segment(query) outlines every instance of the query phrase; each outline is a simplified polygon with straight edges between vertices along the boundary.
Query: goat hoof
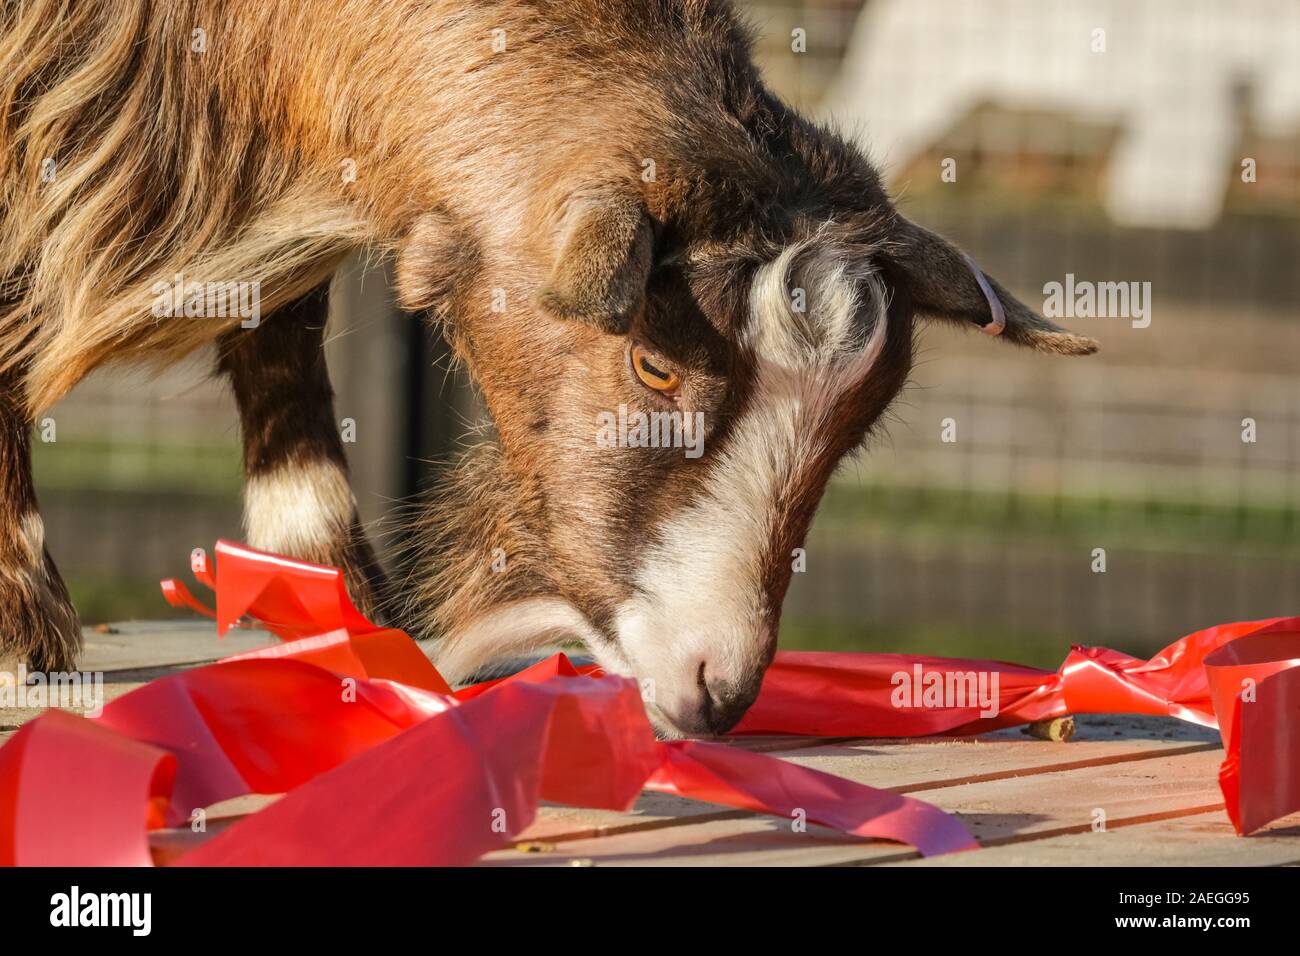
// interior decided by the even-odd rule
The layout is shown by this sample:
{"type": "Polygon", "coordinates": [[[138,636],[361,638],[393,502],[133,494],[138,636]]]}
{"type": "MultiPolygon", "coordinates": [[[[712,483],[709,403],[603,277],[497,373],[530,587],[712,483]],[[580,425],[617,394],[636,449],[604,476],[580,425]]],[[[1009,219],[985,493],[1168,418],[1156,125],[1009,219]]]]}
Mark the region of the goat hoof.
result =
{"type": "Polygon", "coordinates": [[[12,675],[17,673],[17,665],[22,664],[32,672],[73,671],[83,643],[80,622],[61,578],[47,556],[44,567],[0,574],[0,671],[12,675]]]}

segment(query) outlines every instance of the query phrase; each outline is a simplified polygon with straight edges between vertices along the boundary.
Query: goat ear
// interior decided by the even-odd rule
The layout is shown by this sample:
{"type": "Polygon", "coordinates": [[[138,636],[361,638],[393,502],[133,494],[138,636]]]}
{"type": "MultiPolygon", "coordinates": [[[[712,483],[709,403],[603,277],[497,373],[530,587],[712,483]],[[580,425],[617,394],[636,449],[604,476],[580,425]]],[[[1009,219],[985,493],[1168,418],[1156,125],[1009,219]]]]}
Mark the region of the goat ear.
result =
{"type": "Polygon", "coordinates": [[[652,259],[653,234],[648,216],[641,202],[635,197],[607,197],[575,199],[568,215],[560,253],[552,272],[537,298],[541,308],[555,318],[585,322],[609,333],[622,334],[628,330],[631,319],[643,302],[652,259]]]}
{"type": "Polygon", "coordinates": [[[1075,355],[1093,354],[1099,348],[1096,341],[1058,326],[1019,301],[995,280],[983,274],[969,257],[942,238],[899,216],[894,230],[892,259],[901,273],[917,312],[966,326],[973,325],[1017,344],[1048,353],[1075,355]],[[999,320],[1004,324],[998,332],[999,320]]]}

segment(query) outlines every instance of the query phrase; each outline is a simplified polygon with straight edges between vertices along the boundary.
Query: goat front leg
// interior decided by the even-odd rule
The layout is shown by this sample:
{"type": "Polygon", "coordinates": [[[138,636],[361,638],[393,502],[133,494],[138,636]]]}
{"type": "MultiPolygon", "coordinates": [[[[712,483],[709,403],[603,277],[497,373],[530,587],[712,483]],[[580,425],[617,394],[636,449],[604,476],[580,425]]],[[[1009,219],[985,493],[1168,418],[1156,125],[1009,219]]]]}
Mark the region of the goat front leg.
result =
{"type": "Polygon", "coordinates": [[[0,683],[15,681],[19,663],[35,671],[67,671],[73,669],[82,644],[81,627],[65,586],[45,546],[43,522],[38,509],[31,469],[31,421],[25,403],[21,371],[13,369],[0,374],[0,683]]]}
{"type": "Polygon", "coordinates": [[[373,619],[385,588],[383,573],[360,525],[342,442],[334,417],[334,396],[322,347],[328,310],[328,282],[270,316],[254,329],[234,328],[220,341],[219,369],[227,375],[237,402],[241,421],[245,472],[244,505],[245,536],[250,547],[344,569],[348,591],[359,609],[373,619]]]}

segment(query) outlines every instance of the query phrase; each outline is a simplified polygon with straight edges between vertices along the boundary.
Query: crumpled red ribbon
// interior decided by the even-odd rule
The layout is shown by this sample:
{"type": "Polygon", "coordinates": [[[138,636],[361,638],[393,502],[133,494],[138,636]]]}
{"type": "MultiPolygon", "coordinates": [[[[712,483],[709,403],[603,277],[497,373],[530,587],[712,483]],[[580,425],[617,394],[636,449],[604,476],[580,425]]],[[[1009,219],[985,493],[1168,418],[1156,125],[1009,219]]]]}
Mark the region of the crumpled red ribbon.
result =
{"type": "Polygon", "coordinates": [[[1169,716],[1220,730],[1226,753],[1219,775],[1227,812],[1237,832],[1243,835],[1300,808],[1300,667],[1300,618],[1276,618],[1215,626],[1184,637],[1145,661],[1110,649],[1075,646],[1057,673],[1001,662],[886,654],[780,653],[767,674],[758,700],[734,732],[744,734],[795,734],[819,736],[909,737],[940,733],[972,734],[1074,713],[1118,713],[1169,716]],[[923,674],[998,674],[997,715],[981,718],[979,704],[940,708],[894,707],[897,674],[913,674],[918,665],[923,674]]]}
{"type": "Polygon", "coordinates": [[[340,572],[220,542],[217,548],[220,578],[196,560],[197,577],[217,587],[216,611],[203,606],[178,582],[163,583],[168,600],[215,616],[223,633],[247,613],[287,642],[157,680],[108,704],[94,721],[52,711],[25,725],[0,752],[0,863],[28,865],[149,865],[148,828],[183,825],[195,811],[237,795],[286,793],[280,800],[225,829],[178,860],[183,865],[431,865],[468,863],[511,840],[531,823],[540,799],[608,809],[629,809],[643,788],[824,824],[854,835],[906,842],[927,856],[976,846],[960,821],[921,801],[840,779],[767,756],[703,742],[655,740],[634,680],[582,674],[561,654],[504,680],[452,694],[427,658],[405,633],[374,627],[351,606],[340,572]]]}
{"type": "MultiPolygon", "coordinates": [[[[373,626],[350,604],[340,572],[219,542],[220,583],[200,559],[195,576],[217,590],[216,611],[204,607],[178,581],[163,582],[168,601],[214,616],[222,633],[248,614],[287,642],[153,682],[107,705],[96,722],[53,712],[27,724],[0,752],[0,864],[149,864],[148,828],[183,823],[194,810],[243,793],[287,793],[282,799],[230,827],[179,859],[181,864],[459,864],[505,844],[530,824],[540,799],[594,807],[627,809],[643,788],[789,817],[797,813],[845,832],[909,843],[927,855],[975,846],[962,824],[931,806],[762,755],[702,742],[653,740],[634,682],[574,667],[561,654],[510,678],[452,692],[407,634],[373,626]]],[[[1242,834],[1300,808],[1300,668],[1300,618],[1216,626],[1181,639],[1146,662],[1106,649],[1075,647],[1057,673],[1000,662],[879,654],[779,653],[757,702],[736,732],[846,736],[914,736],[937,733],[968,734],[1074,712],[1162,714],[1221,728],[1227,754],[1219,776],[1229,816],[1242,834]],[[998,675],[997,714],[983,717],[979,702],[947,707],[895,705],[899,675],[942,676],[952,673],[998,675]]]]}

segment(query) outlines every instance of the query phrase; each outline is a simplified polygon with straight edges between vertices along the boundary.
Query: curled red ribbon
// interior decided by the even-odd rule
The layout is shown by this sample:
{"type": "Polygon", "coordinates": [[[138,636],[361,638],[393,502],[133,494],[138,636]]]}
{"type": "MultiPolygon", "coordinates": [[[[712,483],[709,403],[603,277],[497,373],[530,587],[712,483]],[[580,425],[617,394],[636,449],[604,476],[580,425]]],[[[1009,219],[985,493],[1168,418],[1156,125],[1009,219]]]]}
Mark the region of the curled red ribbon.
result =
{"type": "Polygon", "coordinates": [[[52,711],[24,726],[0,752],[0,864],[149,865],[148,828],[183,825],[198,810],[239,794],[286,794],[280,800],[232,825],[177,860],[184,865],[416,865],[465,864],[510,841],[530,824],[542,799],[582,806],[627,810],[644,788],[824,824],[855,835],[908,843],[927,856],[975,847],[962,823],[926,803],[760,755],[705,742],[655,740],[634,680],[579,672],[561,654],[504,680],[453,693],[407,634],[374,626],[351,606],[339,571],[219,543],[216,611],[205,608],[175,581],[163,584],[168,599],[215,616],[222,632],[249,614],[287,642],[154,681],[108,704],[94,721],[52,711]]]}
{"type": "Polygon", "coordinates": [[[1220,730],[1226,752],[1219,776],[1228,815],[1238,833],[1246,834],[1300,807],[1300,618],[1278,618],[1213,626],[1180,639],[1145,661],[1110,649],[1074,646],[1060,670],[1052,672],[1000,662],[882,654],[778,653],[755,705],[736,729],[735,733],[911,737],[938,733],[969,734],[1071,714],[1115,713],[1169,716],[1220,730]],[[981,717],[981,705],[912,708],[896,706],[896,677],[918,668],[923,675],[997,674],[998,693],[996,714],[981,717]]]}
{"type": "MultiPolygon", "coordinates": [[[[25,725],[0,752],[0,864],[149,865],[148,829],[182,824],[201,808],[245,793],[286,794],[180,857],[181,865],[463,864],[509,842],[529,825],[541,800],[625,810],[644,788],[789,817],[797,813],[847,833],[908,843],[927,855],[972,848],[975,842],[956,819],[921,801],[877,790],[770,757],[704,742],[655,740],[634,682],[574,667],[560,654],[512,677],[452,692],[409,635],[372,625],[351,605],[340,572],[220,542],[218,579],[204,565],[200,579],[217,587],[216,611],[203,606],[178,582],[163,582],[168,601],[214,616],[222,633],[248,615],[286,642],[155,681],[107,705],[96,721],[52,711],[25,725]]],[[[998,662],[880,654],[779,653],[757,702],[736,732],[869,737],[978,732],[1072,712],[1163,714],[1221,728],[1227,753],[1219,776],[1231,822],[1243,834],[1300,807],[1300,719],[1300,618],[1225,625],[1192,634],[1145,661],[1104,649],[1075,647],[1057,673],[998,662]],[[996,676],[996,698],[937,707],[899,699],[900,674],[927,679],[955,674],[996,676]]]]}

